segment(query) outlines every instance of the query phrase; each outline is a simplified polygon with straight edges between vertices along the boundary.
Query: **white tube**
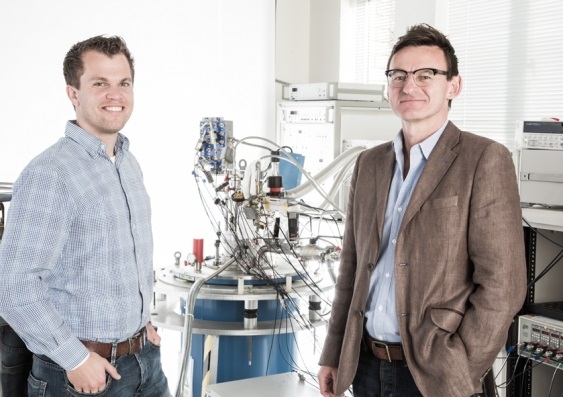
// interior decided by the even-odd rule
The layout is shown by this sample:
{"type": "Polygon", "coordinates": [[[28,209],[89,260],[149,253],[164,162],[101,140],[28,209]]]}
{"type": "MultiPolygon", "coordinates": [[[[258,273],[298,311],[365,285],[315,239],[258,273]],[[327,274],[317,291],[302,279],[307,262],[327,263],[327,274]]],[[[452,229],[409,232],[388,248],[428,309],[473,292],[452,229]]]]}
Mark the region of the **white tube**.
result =
{"type": "Polygon", "coordinates": [[[202,286],[209,280],[217,276],[234,262],[236,259],[232,258],[209,276],[200,278],[197,279],[190,289],[186,302],[186,306],[182,346],[184,346],[182,353],[182,360],[180,373],[176,393],[176,397],[184,397],[184,392],[185,378],[187,373],[191,350],[191,344],[194,316],[194,311],[197,295],[202,286]]]}
{"type": "MultiPolygon", "coordinates": [[[[334,173],[340,169],[351,159],[355,159],[365,148],[360,146],[356,146],[349,149],[338,156],[321,171],[312,177],[318,184],[323,182],[334,173]]],[[[295,188],[286,191],[286,196],[291,197],[300,197],[308,193],[314,189],[314,183],[310,181],[311,182],[306,182],[295,188]]],[[[308,174],[300,167],[304,175],[308,176],[308,174]]]]}

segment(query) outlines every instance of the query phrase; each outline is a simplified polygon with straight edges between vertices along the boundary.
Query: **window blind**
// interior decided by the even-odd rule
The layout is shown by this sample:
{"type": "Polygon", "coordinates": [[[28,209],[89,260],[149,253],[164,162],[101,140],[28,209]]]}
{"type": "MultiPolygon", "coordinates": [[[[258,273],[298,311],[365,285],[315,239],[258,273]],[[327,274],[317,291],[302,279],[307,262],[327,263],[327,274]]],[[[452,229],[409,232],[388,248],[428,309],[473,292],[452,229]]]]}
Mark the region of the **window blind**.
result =
{"type": "MultiPolygon", "coordinates": [[[[353,82],[372,84],[386,84],[385,73],[386,65],[393,43],[393,34],[395,14],[395,0],[348,0],[350,16],[347,20],[352,37],[353,46],[348,53],[351,57],[343,62],[352,62],[353,82]]],[[[351,45],[352,43],[344,43],[345,47],[351,45]]]]}
{"type": "Polygon", "coordinates": [[[540,120],[547,117],[563,117],[563,78],[561,74],[563,65],[563,22],[563,2],[556,0],[531,1],[527,0],[450,0],[448,14],[448,36],[455,48],[463,81],[462,94],[453,101],[449,117],[458,127],[496,140],[511,148],[515,147],[515,126],[517,120],[540,120]]]}

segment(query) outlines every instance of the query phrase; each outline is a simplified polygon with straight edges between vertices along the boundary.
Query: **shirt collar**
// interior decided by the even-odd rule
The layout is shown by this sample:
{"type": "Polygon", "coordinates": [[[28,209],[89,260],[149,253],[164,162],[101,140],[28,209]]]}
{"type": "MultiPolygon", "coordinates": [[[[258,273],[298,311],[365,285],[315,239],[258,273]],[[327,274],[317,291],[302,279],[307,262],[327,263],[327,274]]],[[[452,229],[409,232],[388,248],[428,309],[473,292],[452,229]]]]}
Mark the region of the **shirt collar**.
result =
{"type": "MultiPolygon", "coordinates": [[[[68,120],[65,130],[65,136],[73,140],[83,147],[85,150],[93,156],[103,152],[105,154],[105,145],[102,140],[80,127],[76,124],[76,120],[68,120]]],[[[128,151],[129,147],[129,139],[120,133],[118,133],[115,148],[116,153],[121,150],[128,151]]]]}
{"type": "MultiPolygon", "coordinates": [[[[414,145],[420,147],[420,150],[425,158],[427,160],[442,134],[449,121],[450,120],[446,120],[440,128],[423,141],[416,145],[414,145]]],[[[403,158],[403,149],[402,128],[392,141],[392,144],[397,158],[403,158]]]]}

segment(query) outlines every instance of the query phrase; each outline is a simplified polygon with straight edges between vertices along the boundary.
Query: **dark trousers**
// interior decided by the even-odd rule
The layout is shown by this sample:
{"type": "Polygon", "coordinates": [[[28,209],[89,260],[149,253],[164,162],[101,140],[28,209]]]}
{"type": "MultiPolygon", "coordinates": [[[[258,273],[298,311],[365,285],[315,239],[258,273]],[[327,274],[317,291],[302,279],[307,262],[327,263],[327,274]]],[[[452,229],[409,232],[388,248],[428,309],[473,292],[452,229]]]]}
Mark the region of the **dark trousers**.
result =
{"type": "Polygon", "coordinates": [[[389,361],[376,358],[370,350],[362,344],[358,366],[355,378],[353,382],[353,389],[354,397],[423,397],[418,389],[410,372],[404,361],[389,361]]]}
{"type": "Polygon", "coordinates": [[[32,363],[32,354],[26,347],[24,343],[14,331],[8,326],[1,326],[0,331],[1,365],[1,375],[0,375],[2,390],[1,397],[27,397],[27,379],[31,369],[32,363]]]}
{"type": "MultiPolygon", "coordinates": [[[[358,367],[355,378],[353,382],[353,389],[354,397],[422,397],[408,368],[403,361],[394,361],[390,362],[376,358],[362,342],[358,367]]],[[[485,378],[484,387],[484,392],[480,394],[475,394],[470,397],[493,397],[496,395],[493,371],[490,371],[485,378]]]]}
{"type": "Polygon", "coordinates": [[[148,342],[144,348],[135,354],[118,357],[115,361],[115,367],[121,376],[121,380],[115,380],[108,375],[105,390],[95,393],[82,393],[75,390],[66,377],[66,371],[46,357],[34,355],[32,370],[29,377],[28,396],[33,397],[56,397],[67,396],[80,397],[84,396],[111,397],[172,397],[168,387],[167,379],[162,369],[161,363],[160,348],[148,342]]]}

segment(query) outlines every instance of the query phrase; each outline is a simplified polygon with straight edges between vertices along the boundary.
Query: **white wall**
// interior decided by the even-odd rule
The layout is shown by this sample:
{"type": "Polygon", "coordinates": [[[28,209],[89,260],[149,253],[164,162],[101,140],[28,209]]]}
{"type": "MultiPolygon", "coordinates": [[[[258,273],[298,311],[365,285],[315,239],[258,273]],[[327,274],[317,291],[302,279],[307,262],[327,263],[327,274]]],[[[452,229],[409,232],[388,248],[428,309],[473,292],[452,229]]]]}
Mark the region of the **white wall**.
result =
{"type": "Polygon", "coordinates": [[[401,0],[396,1],[395,16],[395,27],[394,34],[396,39],[406,33],[407,28],[413,25],[423,23],[427,23],[444,32],[443,27],[445,27],[445,21],[441,19],[447,14],[447,0],[426,0],[422,1],[418,0],[401,0]]]}
{"type": "Polygon", "coordinates": [[[276,7],[276,78],[289,83],[301,83],[339,81],[340,45],[340,22],[341,0],[277,0],[276,7]]]}
{"type": "MultiPolygon", "coordinates": [[[[276,27],[276,78],[292,83],[303,83],[345,81],[341,67],[342,57],[346,56],[344,46],[341,40],[347,40],[346,35],[341,36],[341,13],[346,13],[349,6],[350,0],[277,0],[276,27]]],[[[447,0],[401,0],[396,2],[396,17],[394,29],[395,38],[403,35],[409,26],[419,23],[428,23],[442,30],[447,26],[447,0]]]]}
{"type": "Polygon", "coordinates": [[[310,0],[277,0],[276,5],[276,46],[275,50],[276,66],[276,78],[289,83],[299,83],[308,81],[310,49],[310,27],[311,23],[310,4],[310,0]]]}
{"type": "Polygon", "coordinates": [[[310,49],[310,82],[327,82],[340,81],[339,77],[340,55],[340,26],[341,0],[311,0],[311,23],[310,34],[311,38],[310,49]]]}
{"type": "Polygon", "coordinates": [[[32,157],[63,135],[66,120],[75,116],[65,92],[62,63],[67,50],[75,43],[97,34],[118,34],[125,39],[136,60],[135,107],[131,120],[123,131],[131,140],[131,150],[137,157],[144,171],[147,188],[152,198],[155,241],[155,266],[172,265],[174,251],[180,250],[184,256],[192,250],[192,238],[205,237],[205,253],[213,254],[213,231],[202,210],[191,173],[201,117],[222,116],[234,122],[234,136],[239,138],[249,135],[268,136],[271,140],[275,135],[274,31],[274,0],[162,0],[158,1],[60,0],[47,2],[41,0],[1,1],[0,48],[2,63],[0,77],[1,96],[0,115],[0,182],[13,182],[21,170],[32,157]]]}

